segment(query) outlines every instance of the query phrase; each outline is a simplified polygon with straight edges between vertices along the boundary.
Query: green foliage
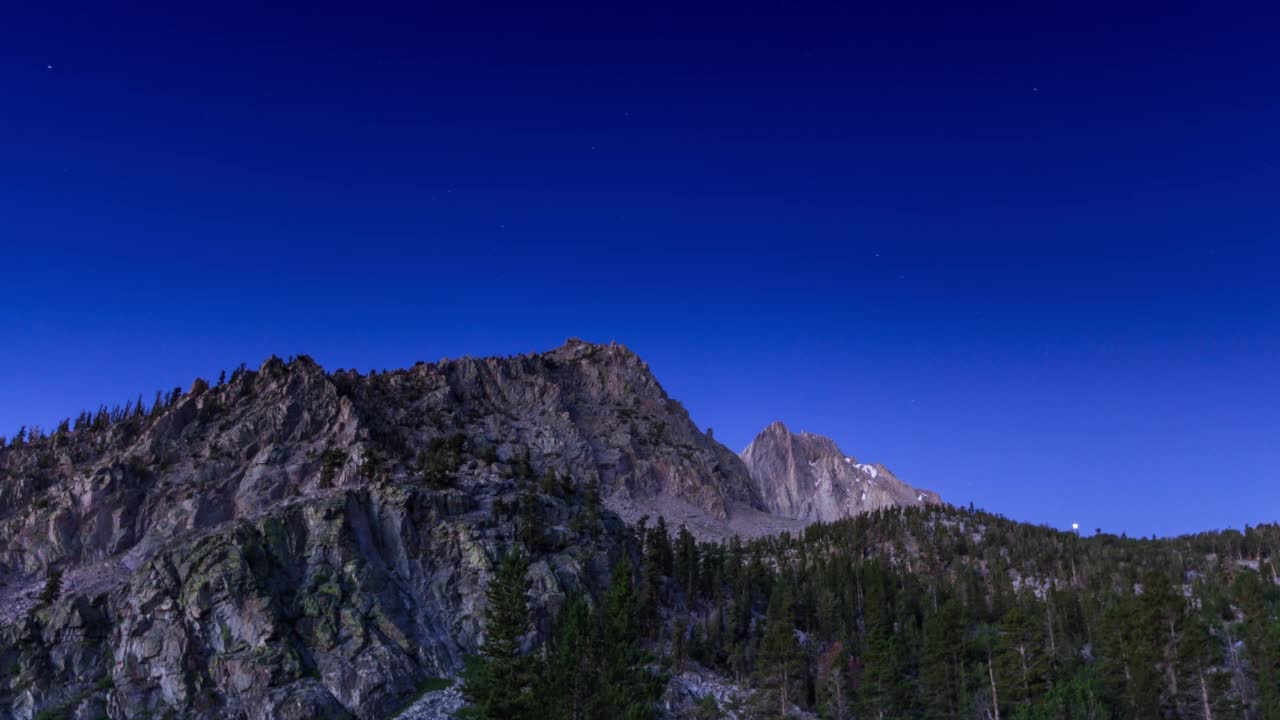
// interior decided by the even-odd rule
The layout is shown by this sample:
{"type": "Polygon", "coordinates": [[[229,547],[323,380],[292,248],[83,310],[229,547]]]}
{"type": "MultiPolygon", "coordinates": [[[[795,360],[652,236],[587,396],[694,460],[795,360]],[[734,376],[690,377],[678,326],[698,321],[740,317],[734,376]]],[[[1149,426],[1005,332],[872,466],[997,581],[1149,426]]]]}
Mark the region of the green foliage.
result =
{"type": "Polygon", "coordinates": [[[471,658],[464,673],[463,694],[471,704],[466,711],[466,717],[475,719],[510,720],[533,717],[536,705],[533,689],[537,679],[535,657],[520,654],[520,643],[531,627],[526,598],[526,575],[529,562],[523,553],[512,552],[503,559],[486,593],[488,604],[485,614],[485,634],[479,657],[471,658]]]}
{"type": "Polygon", "coordinates": [[[1114,715],[1104,702],[1100,685],[1090,669],[1082,668],[1071,678],[1053,685],[1046,694],[1035,702],[1021,705],[1012,716],[1013,720],[1109,720],[1114,715]]]}
{"type": "Polygon", "coordinates": [[[430,486],[440,488],[453,485],[456,480],[456,474],[465,459],[466,439],[460,432],[446,436],[436,437],[431,439],[419,459],[424,481],[430,486]]]}
{"type": "Polygon", "coordinates": [[[347,458],[346,453],[339,449],[335,448],[329,448],[322,456],[320,481],[323,486],[330,486],[345,463],[347,458]]]}
{"type": "Polygon", "coordinates": [[[688,659],[712,667],[757,691],[759,717],[784,716],[788,704],[826,718],[1130,719],[1188,717],[1280,719],[1280,587],[1273,583],[1269,559],[1280,553],[1280,526],[1167,540],[1131,540],[1107,535],[1086,539],[977,512],[937,508],[886,511],[807,528],[804,534],[700,545],[680,532],[673,546],[659,524],[640,528],[644,558],[631,602],[638,637],[656,647],[669,647],[675,667],[688,659]]]}
{"type": "Polygon", "coordinates": [[[518,642],[528,627],[528,611],[524,601],[524,574],[527,564],[522,555],[513,555],[503,562],[488,591],[490,607],[486,615],[486,634],[481,656],[471,659],[464,675],[463,693],[473,705],[463,710],[464,717],[473,720],[582,720],[596,718],[643,720],[654,717],[666,678],[650,669],[652,659],[638,641],[632,568],[626,559],[614,566],[613,581],[598,610],[581,598],[573,599],[561,610],[542,656],[519,654],[518,642]]]}
{"type": "Polygon", "coordinates": [[[783,718],[788,716],[801,691],[800,684],[805,661],[796,639],[796,628],[791,590],[788,584],[781,582],[774,586],[769,605],[764,634],[759,649],[757,668],[758,677],[757,684],[767,696],[764,711],[765,716],[783,718]]]}
{"type": "Polygon", "coordinates": [[[639,643],[631,597],[634,591],[630,563],[622,562],[615,569],[613,582],[601,609],[593,610],[582,600],[574,601],[562,612],[548,649],[547,660],[538,698],[549,708],[550,718],[573,720],[581,718],[622,718],[628,720],[642,720],[655,716],[656,704],[667,679],[649,668],[653,660],[639,643]]]}

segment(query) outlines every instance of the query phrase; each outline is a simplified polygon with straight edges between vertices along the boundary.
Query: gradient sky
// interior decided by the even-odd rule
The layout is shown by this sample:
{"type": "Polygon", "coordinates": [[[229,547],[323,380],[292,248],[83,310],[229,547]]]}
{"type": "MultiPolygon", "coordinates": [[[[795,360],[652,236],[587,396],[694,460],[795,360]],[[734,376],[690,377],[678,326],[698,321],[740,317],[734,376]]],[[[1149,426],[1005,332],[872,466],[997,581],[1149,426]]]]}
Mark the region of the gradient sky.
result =
{"type": "Polygon", "coordinates": [[[277,355],[307,352],[328,367],[397,368],[421,359],[552,349],[567,337],[624,342],[646,358],[669,392],[735,451],[771,420],[829,435],[860,460],[885,463],[905,480],[1021,520],[1161,535],[1280,519],[1280,18],[1267,4],[1113,3],[1052,11],[1036,3],[962,8],[960,3],[783,3],[690,10],[689,4],[348,4],[345,12],[307,3],[283,5],[7,2],[0,15],[0,434],[39,424],[277,355]]]}

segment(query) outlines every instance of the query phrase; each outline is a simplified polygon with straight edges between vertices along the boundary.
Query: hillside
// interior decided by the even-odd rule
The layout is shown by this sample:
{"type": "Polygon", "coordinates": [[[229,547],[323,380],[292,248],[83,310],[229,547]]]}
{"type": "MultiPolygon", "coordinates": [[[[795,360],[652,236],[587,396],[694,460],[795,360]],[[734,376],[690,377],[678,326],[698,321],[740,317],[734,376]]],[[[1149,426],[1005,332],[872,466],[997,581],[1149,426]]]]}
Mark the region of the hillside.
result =
{"type": "Polygon", "coordinates": [[[625,348],[572,342],[550,353],[509,358],[459,359],[383,373],[326,372],[309,359],[269,360],[256,371],[241,368],[224,381],[166,394],[151,405],[85,415],[49,433],[24,431],[0,452],[0,532],[7,541],[0,553],[0,645],[16,674],[0,684],[0,705],[23,717],[38,709],[73,704],[125,718],[177,708],[187,717],[329,717],[379,718],[401,704],[425,678],[455,673],[480,638],[483,591],[495,560],[516,544],[532,549],[535,607],[543,627],[568,592],[596,591],[608,580],[611,561],[628,550],[625,528],[612,507],[628,518],[678,510],[682,520],[723,534],[735,507],[758,511],[759,499],[739,458],[698,431],[679,404],[668,398],[641,360],[625,348]],[[50,606],[39,601],[52,576],[61,576],[62,598],[50,606]]]}

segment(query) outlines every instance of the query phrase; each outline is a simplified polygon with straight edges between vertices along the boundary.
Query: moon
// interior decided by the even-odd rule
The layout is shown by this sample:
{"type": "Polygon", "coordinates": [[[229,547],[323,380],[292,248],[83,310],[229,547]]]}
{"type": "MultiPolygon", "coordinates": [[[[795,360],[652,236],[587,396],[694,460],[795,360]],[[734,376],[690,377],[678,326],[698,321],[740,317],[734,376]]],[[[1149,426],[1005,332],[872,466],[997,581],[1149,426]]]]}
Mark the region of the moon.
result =
{"type": "Polygon", "coordinates": [[[1079,524],[1077,523],[1072,523],[1072,529],[1074,530],[1078,530],[1079,528],[1079,524]]]}

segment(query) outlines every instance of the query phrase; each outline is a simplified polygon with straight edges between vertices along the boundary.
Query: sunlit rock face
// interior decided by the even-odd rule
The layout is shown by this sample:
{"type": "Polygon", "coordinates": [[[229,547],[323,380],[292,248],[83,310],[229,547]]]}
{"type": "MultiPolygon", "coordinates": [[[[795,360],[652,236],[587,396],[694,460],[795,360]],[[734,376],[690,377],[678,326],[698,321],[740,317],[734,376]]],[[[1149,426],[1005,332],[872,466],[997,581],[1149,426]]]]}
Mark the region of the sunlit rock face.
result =
{"type": "Polygon", "coordinates": [[[741,454],[767,510],[774,515],[807,522],[832,521],[885,507],[936,504],[941,501],[933,491],[916,489],[901,481],[882,465],[861,463],[841,450],[830,438],[806,432],[792,433],[782,422],[776,422],[763,430],[741,454]]]}

